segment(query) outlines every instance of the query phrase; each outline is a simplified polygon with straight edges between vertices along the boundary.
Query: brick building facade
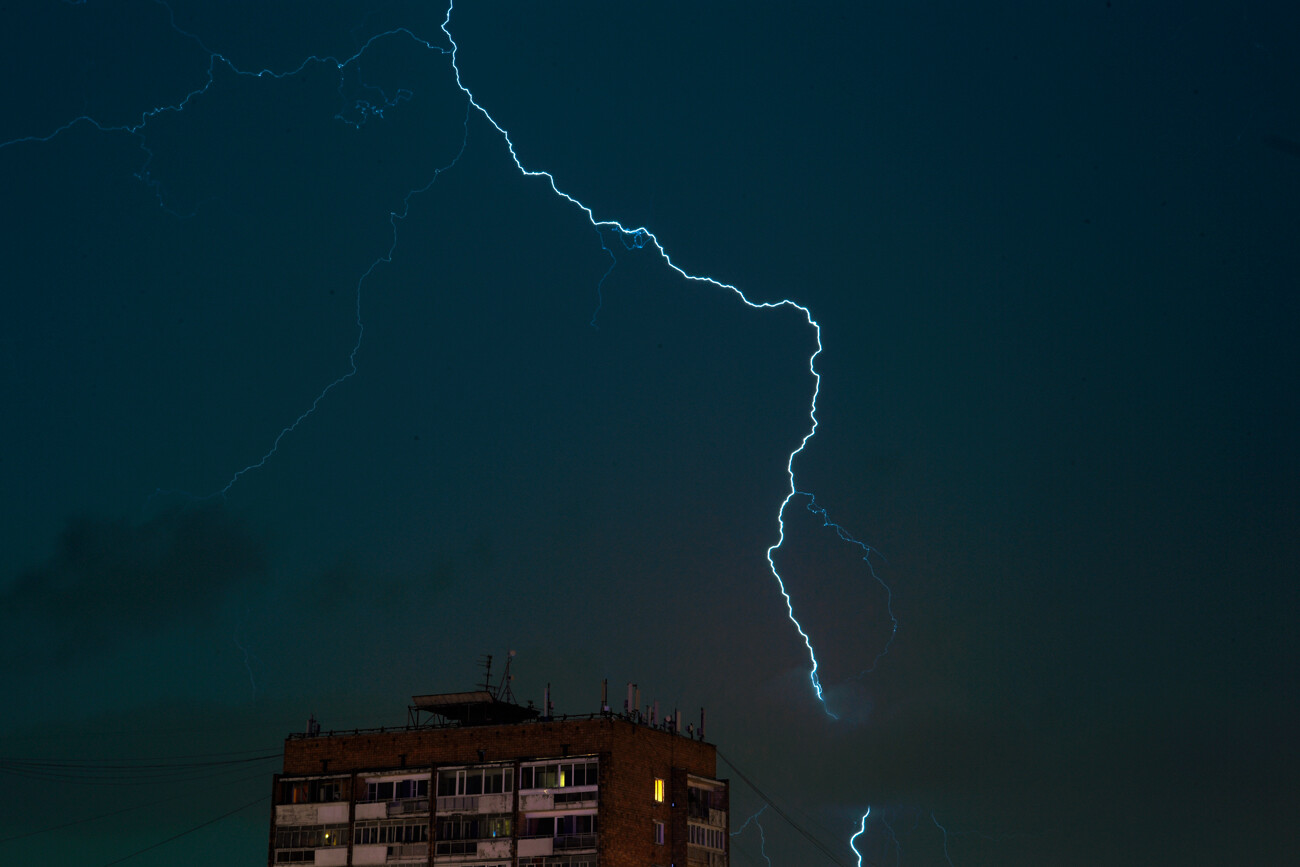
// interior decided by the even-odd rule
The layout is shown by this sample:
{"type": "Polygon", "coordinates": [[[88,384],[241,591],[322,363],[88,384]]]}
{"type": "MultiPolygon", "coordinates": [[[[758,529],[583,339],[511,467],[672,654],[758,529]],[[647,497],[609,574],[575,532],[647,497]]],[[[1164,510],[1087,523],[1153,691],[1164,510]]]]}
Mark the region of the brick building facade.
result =
{"type": "Polygon", "coordinates": [[[491,692],[417,696],[406,728],[338,733],[312,729],[285,741],[283,772],[275,776],[269,864],[361,865],[376,864],[417,867],[728,867],[728,782],[716,778],[716,748],[670,722],[653,722],[635,711],[560,718],[542,717],[539,711],[498,700],[491,692]],[[420,710],[440,717],[436,724],[419,723],[420,710]]]}

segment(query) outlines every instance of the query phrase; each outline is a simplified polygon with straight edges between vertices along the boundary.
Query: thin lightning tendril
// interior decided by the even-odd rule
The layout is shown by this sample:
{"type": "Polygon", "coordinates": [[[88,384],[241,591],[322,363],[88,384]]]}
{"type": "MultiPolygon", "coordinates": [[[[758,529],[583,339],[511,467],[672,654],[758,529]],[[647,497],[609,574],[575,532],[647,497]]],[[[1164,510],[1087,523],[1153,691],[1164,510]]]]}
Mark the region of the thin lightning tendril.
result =
{"type": "Polygon", "coordinates": [[[949,854],[948,847],[948,833],[945,827],[939,823],[935,816],[932,812],[930,817],[934,825],[940,830],[942,834],[943,852],[945,859],[950,867],[954,867],[953,863],[949,854]]]}
{"type": "Polygon", "coordinates": [[[255,654],[240,641],[240,632],[243,625],[244,618],[240,617],[236,622],[234,633],[232,637],[233,642],[243,655],[243,662],[249,677],[254,699],[257,697],[257,686],[251,662],[255,659],[260,663],[255,654]]]}
{"type": "Polygon", "coordinates": [[[894,847],[895,857],[895,863],[896,867],[901,863],[901,846],[898,840],[897,835],[893,828],[886,819],[880,817],[879,821],[883,824],[887,832],[894,847]]]}
{"type": "MultiPolygon", "coordinates": [[[[824,527],[833,528],[842,541],[860,547],[872,578],[885,590],[892,630],[884,648],[857,678],[870,673],[889,650],[899,625],[892,607],[892,590],[877,574],[870,557],[876,550],[858,540],[831,519],[812,494],[797,487],[794,464],[818,431],[817,403],[822,379],[815,362],[823,350],[820,325],[807,307],[788,298],[775,301],[754,301],[734,285],[706,276],[689,274],[674,262],[655,235],[644,227],[629,228],[615,220],[598,220],[591,208],[559,188],[552,174],[523,166],[510,135],[477,100],[462,78],[457,59],[459,48],[449,29],[455,2],[449,2],[440,28],[451,48],[447,50],[403,27],[370,36],[353,55],[341,60],[333,56],[310,55],[297,66],[285,71],[242,69],[224,55],[208,48],[198,36],[177,26],[172,8],[163,0],[153,0],[167,11],[170,27],[209,55],[205,82],[175,102],[143,110],[137,122],[109,124],[88,115],[79,116],[43,135],[29,135],[0,143],[0,150],[26,143],[44,143],[83,123],[105,133],[120,132],[136,137],[145,156],[135,176],[154,192],[160,206],[169,212],[160,181],[149,173],[155,155],[146,141],[146,128],[151,120],[165,114],[181,112],[213,86],[219,66],[236,75],[279,80],[297,75],[313,64],[333,64],[339,72],[339,93],[343,101],[347,72],[375,42],[391,37],[407,37],[429,50],[448,56],[457,87],[467,98],[463,137],[456,155],[421,186],[410,189],[403,198],[401,208],[388,214],[393,236],[389,248],[372,262],[357,281],[355,306],[357,337],[349,354],[347,370],[323,387],[309,406],[279,432],[261,458],[234,473],[226,484],[208,497],[225,497],[243,476],[264,466],[277,452],[282,442],[312,415],[328,394],[358,373],[356,358],[363,340],[362,295],[364,284],[381,265],[391,263],[399,240],[399,223],[408,216],[412,198],[429,190],[441,175],[457,165],[467,146],[470,113],[475,110],[502,136],[515,166],[524,177],[545,179],[553,193],[584,212],[612,263],[597,283],[597,304],[589,324],[595,328],[603,300],[603,285],[619,262],[606,238],[615,236],[627,252],[652,246],[667,266],[689,282],[731,292],[748,307],[756,309],[789,308],[799,313],[814,333],[816,346],[806,362],[814,383],[808,409],[808,429],[786,460],[788,489],[777,511],[777,539],[765,552],[770,572],[785,602],[787,615],[805,645],[810,663],[809,681],[826,715],[839,719],[828,707],[820,674],[821,667],[810,637],[795,615],[793,600],[774,558],[785,542],[787,509],[796,497],[808,497],[808,510],[822,518],[824,527]]],[[[376,94],[374,99],[355,98],[334,116],[340,121],[357,129],[371,118],[384,119],[386,110],[411,99],[414,92],[400,88],[391,95],[362,81],[362,92],[376,94]]],[[[868,811],[850,843],[864,832],[868,811]]]]}
{"type": "Polygon", "coordinates": [[[856,675],[854,679],[859,679],[874,671],[882,657],[888,654],[898,630],[899,622],[892,606],[893,597],[892,589],[877,573],[871,559],[872,555],[881,556],[877,550],[855,538],[839,524],[830,520],[827,510],[819,506],[814,495],[807,492],[809,500],[807,507],[808,511],[822,518],[824,528],[833,528],[840,540],[860,548],[863,553],[862,560],[866,565],[869,573],[886,593],[886,611],[891,623],[890,635],[881,651],[876,655],[871,664],[856,675]]]}
{"type": "Polygon", "coordinates": [[[744,822],[740,828],[730,834],[733,838],[739,835],[752,823],[755,825],[759,832],[760,838],[760,853],[769,866],[772,867],[772,863],[770,858],[766,853],[765,848],[766,842],[764,829],[762,825],[758,820],[762,813],[766,810],[768,805],[764,804],[765,805],[752,815],[744,822]]]}

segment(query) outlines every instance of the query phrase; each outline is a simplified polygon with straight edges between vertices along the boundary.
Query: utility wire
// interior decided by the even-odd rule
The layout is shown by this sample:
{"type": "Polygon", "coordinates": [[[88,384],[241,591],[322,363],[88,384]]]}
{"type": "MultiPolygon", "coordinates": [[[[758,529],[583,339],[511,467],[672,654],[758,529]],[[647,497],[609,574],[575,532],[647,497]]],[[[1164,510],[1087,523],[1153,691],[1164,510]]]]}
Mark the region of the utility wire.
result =
{"type": "Polygon", "coordinates": [[[281,753],[277,752],[247,758],[197,762],[133,764],[98,764],[66,761],[38,761],[0,758],[0,775],[5,775],[50,781],[72,780],[87,784],[125,785],[207,778],[252,763],[258,763],[280,758],[281,753]]]}
{"type": "MultiPolygon", "coordinates": [[[[5,838],[0,839],[0,844],[6,843],[102,819],[176,800],[175,796],[168,796],[157,800],[119,809],[111,812],[83,818],[5,838]]],[[[251,780],[265,780],[265,774],[260,773],[255,775],[247,776],[216,784],[220,787],[251,780]]]]}
{"type": "Polygon", "coordinates": [[[35,760],[0,757],[0,767],[18,767],[85,770],[113,770],[188,769],[245,763],[278,757],[282,754],[278,751],[239,759],[225,759],[193,762],[158,762],[151,760],[122,764],[97,763],[78,760],[35,760]]]}
{"type": "Polygon", "coordinates": [[[108,862],[102,867],[111,867],[158,848],[164,845],[215,823],[244,810],[256,804],[269,799],[271,795],[265,795],[223,814],[156,843],[128,854],[113,861],[108,862]]]}
{"type": "Polygon", "coordinates": [[[718,749],[717,754],[757,795],[794,829],[820,851],[833,863],[845,867],[852,867],[839,858],[838,854],[793,819],[768,796],[731,760],[718,749]]]}

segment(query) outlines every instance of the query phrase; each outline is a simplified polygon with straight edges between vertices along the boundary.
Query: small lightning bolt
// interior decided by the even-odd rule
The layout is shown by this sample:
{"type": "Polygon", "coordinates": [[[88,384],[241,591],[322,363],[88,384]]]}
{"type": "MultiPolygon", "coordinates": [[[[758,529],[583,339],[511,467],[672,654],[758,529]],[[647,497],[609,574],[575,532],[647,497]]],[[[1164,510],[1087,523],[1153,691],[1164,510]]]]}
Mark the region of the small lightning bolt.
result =
{"type": "Polygon", "coordinates": [[[826,509],[818,505],[816,498],[812,493],[806,494],[809,499],[807,510],[823,519],[823,527],[833,529],[841,541],[858,547],[862,552],[862,560],[866,565],[870,575],[886,593],[886,611],[891,623],[890,635],[881,651],[876,655],[871,664],[857,675],[859,679],[874,671],[880,661],[888,652],[897,634],[899,622],[892,606],[893,596],[892,588],[877,573],[871,559],[873,555],[881,556],[876,549],[858,540],[839,524],[831,520],[826,509]]]}
{"type": "Polygon", "coordinates": [[[733,838],[739,835],[752,823],[757,827],[760,837],[760,853],[769,866],[772,867],[772,863],[770,858],[766,853],[765,848],[766,842],[764,829],[761,823],[757,820],[768,807],[766,803],[759,811],[749,817],[741,826],[738,830],[730,833],[733,838]]]}
{"type": "Polygon", "coordinates": [[[896,867],[901,862],[901,847],[894,829],[884,817],[880,817],[879,820],[885,827],[893,844],[895,853],[895,863],[896,867]]]}
{"type": "Polygon", "coordinates": [[[941,825],[933,813],[931,813],[930,817],[934,825],[940,830],[942,834],[943,852],[945,859],[950,867],[954,867],[953,863],[949,854],[948,845],[948,833],[945,827],[941,825]]]}
{"type": "Polygon", "coordinates": [[[866,823],[871,811],[869,806],[866,812],[862,815],[861,820],[860,827],[857,832],[850,837],[849,844],[857,857],[857,867],[862,867],[862,854],[857,848],[855,842],[857,838],[865,833],[866,823]]]}
{"type": "Polygon", "coordinates": [[[260,661],[240,640],[240,632],[247,613],[246,611],[244,617],[240,617],[236,622],[234,633],[232,637],[233,642],[243,655],[243,661],[249,677],[254,699],[256,699],[257,693],[257,686],[252,666],[252,661],[260,661]]]}

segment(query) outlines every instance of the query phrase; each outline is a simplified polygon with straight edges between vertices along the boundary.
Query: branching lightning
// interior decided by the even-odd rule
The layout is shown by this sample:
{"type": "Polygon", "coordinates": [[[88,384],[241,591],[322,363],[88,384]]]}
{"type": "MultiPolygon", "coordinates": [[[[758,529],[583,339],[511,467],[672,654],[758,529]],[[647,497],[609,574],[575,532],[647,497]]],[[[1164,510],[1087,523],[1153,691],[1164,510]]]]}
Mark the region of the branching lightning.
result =
{"type": "MultiPolygon", "coordinates": [[[[765,552],[769,570],[785,602],[787,615],[809,655],[809,682],[826,715],[838,719],[827,704],[819,660],[808,632],[796,616],[793,598],[776,563],[776,555],[787,539],[787,509],[797,497],[808,497],[807,509],[822,519],[824,527],[833,528],[841,541],[858,547],[873,579],[885,590],[891,633],[883,648],[858,678],[872,672],[891,647],[898,627],[891,588],[879,577],[870,559],[875,550],[832,521],[813,495],[798,488],[794,464],[817,433],[821,376],[815,363],[823,350],[821,327],[809,308],[789,298],[772,301],[754,301],[736,286],[708,276],[689,274],[676,264],[649,228],[627,226],[613,219],[599,219],[587,205],[560,189],[553,174],[524,166],[509,134],[478,101],[463,79],[457,60],[459,48],[450,27],[455,2],[449,2],[440,28],[449,49],[401,27],[369,37],[354,54],[344,59],[312,55],[290,70],[242,69],[222,53],[209,49],[199,37],[177,26],[173,12],[164,0],[153,0],[167,11],[171,28],[207,53],[205,82],[176,101],[143,110],[137,122],[109,124],[88,115],[78,116],[45,134],[25,136],[0,143],[0,149],[47,142],[78,125],[87,124],[104,133],[124,133],[138,138],[144,157],[135,176],[153,191],[161,207],[169,210],[160,181],[149,170],[155,156],[146,139],[146,129],[151,120],[165,114],[181,112],[213,86],[219,66],[241,77],[280,79],[297,75],[314,64],[333,64],[339,75],[339,94],[343,104],[335,118],[356,129],[372,120],[383,120],[387,111],[413,98],[413,92],[402,87],[390,92],[361,82],[362,99],[345,95],[347,76],[357,73],[358,60],[379,40],[404,37],[448,58],[456,85],[466,98],[464,132],[457,154],[422,185],[408,190],[399,208],[390,212],[391,243],[358,278],[355,289],[356,338],[343,371],[320,390],[308,406],[280,430],[261,457],[233,473],[225,485],[208,496],[223,497],[247,474],[265,466],[278,451],[282,443],[310,417],[329,394],[358,373],[357,358],[365,332],[362,314],[363,287],[380,266],[392,262],[399,241],[399,223],[409,215],[412,198],[429,190],[442,174],[454,168],[466,150],[471,112],[478,112],[503,138],[515,167],[524,177],[544,179],[553,193],[586,215],[611,263],[596,285],[596,305],[589,324],[596,328],[603,300],[603,286],[618,263],[616,242],[626,251],[653,248],[667,266],[691,284],[732,293],[746,306],[756,309],[788,308],[800,314],[815,336],[815,348],[806,361],[814,383],[807,410],[807,430],[787,458],[785,470],[789,487],[776,512],[776,540],[765,552]]],[[[865,832],[869,808],[849,846],[865,832]]],[[[237,626],[235,644],[240,646],[237,626]]]]}
{"type": "Polygon", "coordinates": [[[874,671],[882,657],[887,655],[897,633],[899,622],[892,606],[893,598],[892,588],[878,575],[871,560],[872,555],[880,556],[876,549],[856,539],[839,524],[831,521],[826,509],[818,505],[814,494],[807,493],[808,501],[807,510],[823,519],[823,527],[833,529],[841,541],[858,547],[863,553],[862,558],[871,576],[886,593],[886,611],[891,623],[890,635],[884,646],[874,658],[871,664],[855,677],[861,678],[874,671]]]}
{"type": "Polygon", "coordinates": [[[761,823],[757,820],[767,808],[766,804],[752,815],[735,831],[731,832],[730,836],[734,838],[738,836],[752,823],[758,829],[760,837],[760,853],[769,866],[772,867],[772,862],[765,849],[766,843],[765,832],[761,823]]]}
{"type": "Polygon", "coordinates": [[[817,697],[828,715],[836,717],[826,706],[823,687],[818,673],[820,666],[809,635],[795,616],[792,598],[773,558],[775,552],[783,545],[785,538],[785,513],[790,501],[800,494],[795,479],[794,462],[816,433],[818,422],[816,412],[821,380],[814,361],[822,353],[821,326],[813,317],[809,308],[789,299],[772,302],[751,300],[736,286],[705,276],[689,274],[675,263],[654,234],[645,227],[630,228],[615,220],[599,220],[587,205],[560,189],[550,172],[529,169],[521,163],[510,135],[475,98],[469,88],[463,83],[456,57],[459,47],[448,28],[455,3],[451,3],[441,28],[452,45],[452,66],[455,73],[457,86],[465,93],[470,105],[482,115],[503,137],[516,168],[526,177],[544,178],[554,193],[578,208],[585,214],[600,237],[602,248],[606,249],[603,232],[611,229],[628,247],[642,248],[651,244],[666,265],[686,280],[731,292],[747,306],[757,309],[791,308],[798,311],[813,330],[816,338],[816,348],[808,360],[808,368],[814,379],[814,387],[809,406],[809,429],[788,457],[786,467],[789,489],[778,510],[778,540],[765,551],[769,567],[785,601],[789,618],[801,637],[808,653],[811,666],[809,677],[817,697]]]}

